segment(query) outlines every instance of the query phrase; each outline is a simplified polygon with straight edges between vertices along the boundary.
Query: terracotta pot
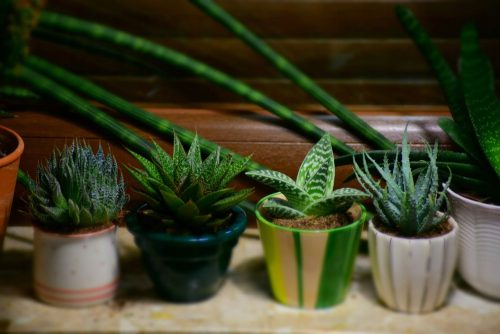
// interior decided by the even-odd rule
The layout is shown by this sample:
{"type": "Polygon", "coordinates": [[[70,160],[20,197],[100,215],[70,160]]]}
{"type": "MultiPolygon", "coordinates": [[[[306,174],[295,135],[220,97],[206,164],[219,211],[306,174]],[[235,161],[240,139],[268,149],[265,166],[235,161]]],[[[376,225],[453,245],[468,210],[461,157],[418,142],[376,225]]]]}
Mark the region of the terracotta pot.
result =
{"type": "Polygon", "coordinates": [[[414,239],[394,236],[378,231],[371,219],[368,228],[368,239],[373,278],[378,296],[389,308],[399,311],[410,313],[422,313],[429,312],[441,306],[446,298],[456,264],[458,252],[458,226],[454,219],[450,217],[449,221],[453,226],[453,230],[444,235],[430,238],[414,239]]]}
{"type": "Polygon", "coordinates": [[[281,195],[277,193],[263,198],[257,205],[256,213],[260,235],[264,251],[267,268],[273,294],[276,300],[286,305],[303,308],[326,308],[341,303],[344,299],[351,281],[354,263],[358,251],[361,232],[366,216],[365,208],[360,205],[352,206],[356,219],[353,223],[343,227],[325,230],[305,230],[280,226],[274,224],[262,216],[259,210],[262,204],[270,198],[281,195]]]}
{"type": "Polygon", "coordinates": [[[34,241],[34,290],[39,299],[49,304],[68,307],[82,307],[101,303],[113,298],[118,287],[119,273],[119,258],[116,243],[116,226],[113,225],[94,232],[77,234],[59,234],[45,231],[35,226],[34,241]]]}
{"type": "Polygon", "coordinates": [[[451,204],[451,214],[456,220],[460,227],[459,240],[460,249],[459,266],[459,271],[463,279],[476,290],[485,295],[495,298],[500,298],[500,206],[486,204],[466,198],[448,189],[448,193],[451,204]]]}
{"type": "Polygon", "coordinates": [[[17,174],[21,155],[24,149],[24,143],[21,137],[13,131],[5,127],[0,125],[0,252],[2,249],[4,237],[10,214],[15,187],[17,178],[17,174]]]}

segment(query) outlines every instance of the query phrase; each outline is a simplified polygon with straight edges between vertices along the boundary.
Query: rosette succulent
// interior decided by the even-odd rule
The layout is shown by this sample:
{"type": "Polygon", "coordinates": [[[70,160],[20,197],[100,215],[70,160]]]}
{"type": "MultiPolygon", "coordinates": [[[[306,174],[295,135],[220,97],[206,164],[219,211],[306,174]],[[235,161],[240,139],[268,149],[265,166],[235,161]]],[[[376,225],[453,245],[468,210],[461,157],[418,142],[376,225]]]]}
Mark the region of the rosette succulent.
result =
{"type": "Polygon", "coordinates": [[[451,171],[447,182],[443,185],[443,190],[439,192],[439,183],[437,162],[438,147],[437,142],[432,149],[426,142],[426,150],[429,161],[420,172],[415,182],[413,172],[410,166],[410,147],[407,140],[407,133],[405,128],[402,142],[401,159],[398,148],[394,161],[390,164],[386,155],[382,167],[367,152],[363,156],[363,169],[354,161],[354,168],[357,179],[364,189],[373,195],[373,203],[378,214],[379,221],[385,225],[401,232],[401,234],[414,236],[428,231],[439,225],[448,218],[447,214],[439,216],[435,214],[446,200],[446,192],[451,180],[451,171]],[[380,174],[386,185],[382,187],[379,181],[375,181],[370,174],[372,167],[380,174]]]}
{"type": "Polygon", "coordinates": [[[141,189],[135,190],[143,196],[149,207],[141,212],[148,217],[150,221],[158,224],[168,230],[174,230],[179,233],[187,233],[194,234],[215,232],[230,221],[232,214],[230,209],[248,197],[252,189],[237,190],[227,185],[244,170],[249,162],[249,158],[239,159],[234,158],[230,155],[223,155],[219,147],[203,160],[201,156],[199,140],[195,137],[187,153],[184,149],[178,137],[174,134],[174,145],[172,157],[153,141],[153,150],[151,160],[131,151],[131,153],[144,169],[128,167],[129,172],[140,185],[141,189]]]}
{"type": "Polygon", "coordinates": [[[109,223],[116,219],[128,199],[125,190],[125,184],[114,157],[109,153],[105,155],[100,145],[95,155],[89,144],[74,141],[70,146],[66,146],[61,150],[56,149],[47,161],[37,166],[36,179],[31,185],[28,200],[30,214],[36,219],[38,224],[54,229],[76,227],[86,227],[109,223]]]}

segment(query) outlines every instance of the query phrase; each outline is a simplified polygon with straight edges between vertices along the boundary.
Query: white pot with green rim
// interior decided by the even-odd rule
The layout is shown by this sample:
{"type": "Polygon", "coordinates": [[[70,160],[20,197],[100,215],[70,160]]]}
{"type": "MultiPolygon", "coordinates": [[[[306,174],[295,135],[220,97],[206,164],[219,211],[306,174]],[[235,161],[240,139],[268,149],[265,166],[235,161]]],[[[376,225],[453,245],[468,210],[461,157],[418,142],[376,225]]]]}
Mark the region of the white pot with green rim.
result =
{"type": "Polygon", "coordinates": [[[450,217],[447,221],[454,227],[448,233],[434,237],[424,238],[408,238],[390,235],[379,230],[371,219],[368,226],[368,242],[373,278],[378,296],[389,308],[399,311],[411,313],[421,313],[430,312],[444,304],[447,297],[458,254],[458,226],[455,220],[450,217]]]}
{"type": "Polygon", "coordinates": [[[37,297],[44,302],[58,306],[73,307],[83,307],[102,303],[113,298],[118,288],[119,276],[119,258],[116,243],[116,226],[112,224],[91,232],[68,234],[55,233],[35,227],[34,238],[34,287],[37,297]]]}
{"type": "Polygon", "coordinates": [[[366,217],[366,211],[362,205],[354,204],[349,211],[354,218],[351,224],[339,228],[324,230],[308,230],[284,227],[274,224],[261,214],[260,208],[268,199],[280,196],[280,193],[275,193],[261,199],[257,205],[256,214],[268,272],[273,294],[277,301],[286,305],[303,308],[327,308],[342,302],[346,295],[351,279],[355,260],[358,249],[362,227],[366,217]]]}
{"type": "Polygon", "coordinates": [[[500,206],[482,203],[465,197],[449,189],[448,190],[448,195],[451,204],[450,213],[456,220],[460,227],[459,239],[460,251],[460,255],[458,265],[459,272],[463,279],[476,290],[485,295],[494,298],[500,298],[500,206]]]}

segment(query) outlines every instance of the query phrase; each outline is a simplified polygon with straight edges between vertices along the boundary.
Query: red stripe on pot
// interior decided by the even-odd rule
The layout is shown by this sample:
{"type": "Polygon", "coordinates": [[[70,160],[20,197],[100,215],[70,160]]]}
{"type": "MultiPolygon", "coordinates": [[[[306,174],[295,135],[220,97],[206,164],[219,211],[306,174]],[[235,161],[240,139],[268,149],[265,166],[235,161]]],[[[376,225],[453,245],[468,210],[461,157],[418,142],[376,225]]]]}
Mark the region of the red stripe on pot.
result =
{"type": "Polygon", "coordinates": [[[50,287],[39,282],[35,281],[34,284],[36,288],[50,292],[66,294],[86,294],[103,291],[108,289],[115,288],[117,287],[118,283],[118,279],[117,279],[112,282],[104,285],[92,288],[84,289],[65,289],[50,287]]]}

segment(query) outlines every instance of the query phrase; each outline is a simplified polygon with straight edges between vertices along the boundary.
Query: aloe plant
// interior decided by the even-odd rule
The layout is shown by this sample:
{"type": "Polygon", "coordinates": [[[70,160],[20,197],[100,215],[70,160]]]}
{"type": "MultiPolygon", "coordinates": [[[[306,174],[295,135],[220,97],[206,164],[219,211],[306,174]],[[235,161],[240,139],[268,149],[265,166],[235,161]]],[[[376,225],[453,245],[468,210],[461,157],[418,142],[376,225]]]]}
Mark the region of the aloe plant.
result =
{"type": "Polygon", "coordinates": [[[410,146],[407,139],[407,132],[405,128],[403,137],[400,161],[399,148],[391,165],[386,155],[382,167],[367,153],[363,153],[363,169],[359,166],[355,159],[353,160],[356,177],[363,188],[373,196],[373,203],[381,223],[407,236],[415,236],[431,230],[442,223],[448,218],[447,213],[440,216],[435,214],[446,200],[446,191],[451,181],[451,175],[444,185],[442,191],[439,191],[439,182],[437,162],[438,146],[437,141],[432,149],[426,142],[426,152],[428,159],[427,166],[418,174],[418,178],[414,181],[414,173],[410,165],[410,146]],[[385,187],[381,186],[379,181],[372,178],[367,158],[385,182],[385,187]]]}
{"type": "Polygon", "coordinates": [[[105,154],[100,145],[95,155],[91,147],[87,144],[75,141],[69,146],[65,146],[61,151],[55,150],[50,158],[44,163],[38,164],[36,181],[26,181],[30,192],[28,197],[29,211],[39,225],[55,230],[93,226],[109,223],[116,219],[127,201],[123,177],[119,170],[115,159],[110,153],[105,154]]]}
{"type": "Polygon", "coordinates": [[[174,134],[174,147],[172,156],[165,152],[157,143],[153,142],[154,149],[151,160],[136,153],[131,152],[144,169],[126,167],[134,179],[140,184],[141,188],[136,190],[145,200],[149,204],[149,208],[142,211],[156,227],[160,227],[180,233],[198,234],[215,232],[229,222],[232,216],[231,208],[248,197],[252,189],[237,190],[228,186],[229,182],[246,168],[249,158],[241,159],[235,159],[230,155],[222,154],[219,148],[203,160],[201,154],[199,139],[195,137],[187,153],[186,153],[178,136],[174,134]]]}
{"type": "Polygon", "coordinates": [[[370,196],[362,191],[350,188],[344,188],[333,190],[335,175],[335,169],[333,153],[328,136],[324,136],[310,150],[301,164],[295,181],[287,175],[271,170],[259,170],[246,172],[246,175],[259,182],[276,189],[284,195],[286,199],[275,198],[265,202],[262,207],[271,217],[292,219],[310,216],[325,216],[337,213],[343,213],[355,202],[366,199],[370,196]]]}
{"type": "Polygon", "coordinates": [[[436,75],[439,83],[447,100],[453,119],[443,118],[439,120],[439,125],[455,143],[467,153],[476,166],[483,171],[475,175],[475,179],[485,180],[481,183],[475,182],[461,182],[463,190],[474,192],[490,198],[496,201],[500,200],[500,159],[498,153],[500,149],[500,120],[500,102],[494,92],[494,78],[489,60],[480,49],[477,34],[473,25],[468,24],[463,27],[461,39],[460,76],[455,74],[414,15],[410,10],[404,7],[397,7],[397,14],[403,26],[408,32],[436,75]]]}

